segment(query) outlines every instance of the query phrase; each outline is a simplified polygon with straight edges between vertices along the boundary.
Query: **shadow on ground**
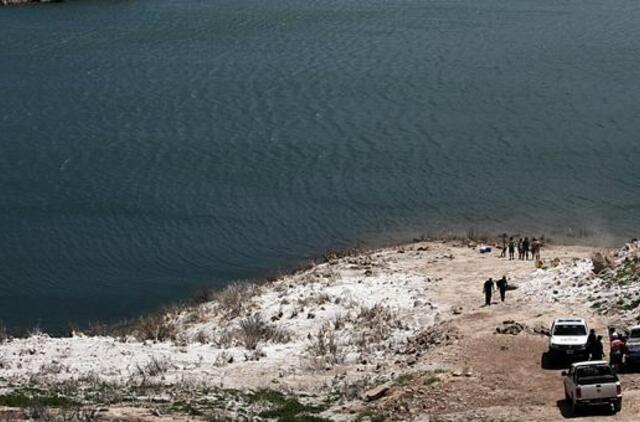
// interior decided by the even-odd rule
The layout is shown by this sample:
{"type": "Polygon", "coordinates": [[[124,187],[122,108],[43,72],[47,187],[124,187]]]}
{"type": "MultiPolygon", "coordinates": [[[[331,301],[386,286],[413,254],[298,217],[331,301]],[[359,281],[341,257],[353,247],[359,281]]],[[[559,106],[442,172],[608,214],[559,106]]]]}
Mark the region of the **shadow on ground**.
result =
{"type": "Polygon", "coordinates": [[[606,405],[594,407],[590,407],[581,409],[576,413],[573,412],[572,406],[570,400],[557,400],[557,406],[563,418],[568,419],[577,418],[587,416],[610,416],[614,415],[611,405],[606,405]]]}
{"type": "Polygon", "coordinates": [[[541,356],[540,365],[542,369],[549,370],[557,370],[564,369],[568,368],[571,362],[564,359],[553,358],[549,352],[544,352],[541,356]]]}

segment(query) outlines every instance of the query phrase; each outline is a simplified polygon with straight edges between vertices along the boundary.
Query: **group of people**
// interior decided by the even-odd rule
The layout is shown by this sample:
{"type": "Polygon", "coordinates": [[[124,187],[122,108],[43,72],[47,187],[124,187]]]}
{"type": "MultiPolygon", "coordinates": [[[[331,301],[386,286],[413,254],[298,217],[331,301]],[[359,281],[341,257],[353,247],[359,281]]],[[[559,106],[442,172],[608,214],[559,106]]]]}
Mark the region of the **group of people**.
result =
{"type": "Polygon", "coordinates": [[[490,306],[493,293],[497,288],[500,294],[501,302],[505,301],[506,292],[508,287],[508,282],[506,276],[504,276],[495,282],[495,285],[492,277],[486,280],[483,285],[483,290],[485,297],[485,306],[490,306]]]}
{"type": "Polygon", "coordinates": [[[596,335],[595,330],[591,329],[587,340],[586,351],[589,356],[589,360],[602,360],[604,356],[604,350],[602,340],[602,335],[596,335]]]}
{"type": "MultiPolygon", "coordinates": [[[[609,360],[611,365],[616,368],[619,368],[622,363],[626,348],[626,338],[614,332],[611,334],[610,351],[610,356],[609,360]]],[[[604,356],[604,349],[602,341],[602,335],[596,335],[595,330],[591,328],[587,341],[586,350],[589,356],[590,360],[603,360],[604,356]]]]}
{"type": "Polygon", "coordinates": [[[535,238],[529,239],[528,237],[520,238],[516,241],[514,237],[509,237],[508,242],[506,234],[502,236],[502,251],[500,257],[506,257],[507,251],[509,255],[509,260],[514,260],[516,250],[518,251],[518,260],[527,260],[531,259],[536,261],[540,261],[540,252],[542,245],[542,240],[535,238]]]}

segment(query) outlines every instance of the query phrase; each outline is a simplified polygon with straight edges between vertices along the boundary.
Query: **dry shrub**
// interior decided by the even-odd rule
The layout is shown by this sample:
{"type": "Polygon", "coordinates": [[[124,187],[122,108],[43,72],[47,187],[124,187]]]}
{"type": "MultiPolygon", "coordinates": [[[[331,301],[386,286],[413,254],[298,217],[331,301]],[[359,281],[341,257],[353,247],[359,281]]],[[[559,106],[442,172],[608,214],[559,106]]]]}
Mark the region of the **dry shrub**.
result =
{"type": "Polygon", "coordinates": [[[335,317],[333,321],[333,327],[335,331],[338,331],[344,328],[347,322],[349,322],[349,318],[342,315],[342,314],[338,313],[335,317]]]}
{"type": "Polygon", "coordinates": [[[239,341],[249,350],[255,350],[259,342],[264,341],[272,341],[278,343],[285,343],[290,341],[291,337],[289,332],[278,328],[272,324],[266,322],[257,314],[256,314],[246,319],[240,321],[240,327],[238,333],[239,341]]]}
{"type": "Polygon", "coordinates": [[[198,331],[198,332],[195,337],[195,341],[202,344],[208,344],[211,340],[209,335],[205,329],[198,331]]]}
{"type": "Polygon", "coordinates": [[[257,287],[254,283],[240,282],[234,282],[226,287],[216,295],[215,299],[219,304],[226,317],[230,319],[240,316],[244,310],[248,308],[252,298],[257,292],[257,287]]]}
{"type": "Polygon", "coordinates": [[[309,296],[302,298],[298,298],[297,301],[298,305],[302,306],[303,308],[311,305],[315,305],[320,306],[326,303],[331,302],[331,297],[326,293],[321,293],[317,294],[310,294],[309,296]]]}
{"type": "Polygon", "coordinates": [[[37,325],[27,331],[27,337],[41,336],[46,334],[41,328],[41,327],[37,325]]]}
{"type": "Polygon", "coordinates": [[[137,324],[133,331],[135,337],[142,341],[146,340],[163,341],[176,340],[177,328],[175,323],[170,315],[155,314],[142,317],[137,324]]]}
{"type": "Polygon", "coordinates": [[[145,379],[148,377],[154,377],[165,374],[172,365],[171,360],[167,357],[159,357],[153,356],[147,363],[141,366],[140,364],[136,364],[136,374],[145,379]]]}
{"type": "Polygon", "coordinates": [[[11,364],[9,360],[3,356],[0,356],[0,369],[11,369],[11,364]]]}
{"type": "Polygon", "coordinates": [[[387,308],[380,304],[377,304],[372,307],[361,307],[360,311],[357,317],[357,321],[368,328],[374,328],[380,324],[389,325],[396,325],[396,315],[387,308]]]}
{"type": "Polygon", "coordinates": [[[216,295],[215,291],[208,289],[198,289],[194,294],[192,298],[193,304],[198,305],[213,301],[215,299],[216,295]]]}
{"type": "Polygon", "coordinates": [[[88,334],[92,336],[107,336],[111,334],[111,328],[106,324],[101,322],[95,321],[94,322],[90,322],[88,325],[88,334]]]}
{"type": "Polygon", "coordinates": [[[64,365],[54,361],[47,363],[43,363],[40,368],[40,373],[45,376],[48,375],[57,375],[69,369],[64,365]]]}
{"type": "Polygon", "coordinates": [[[222,367],[227,365],[233,363],[233,356],[227,352],[226,351],[222,351],[216,358],[214,362],[214,366],[218,367],[222,367]]]}
{"type": "Polygon", "coordinates": [[[223,330],[217,335],[211,339],[211,343],[213,343],[216,347],[221,348],[229,348],[233,346],[234,338],[234,333],[228,330],[223,330]]]}
{"type": "Polygon", "coordinates": [[[323,324],[318,331],[317,335],[313,338],[308,350],[313,358],[321,358],[322,362],[330,364],[336,364],[344,361],[344,357],[340,350],[338,343],[336,339],[334,330],[331,329],[328,324],[323,324]]]}
{"type": "Polygon", "coordinates": [[[207,314],[205,309],[201,306],[196,306],[187,312],[185,317],[184,322],[188,324],[202,323],[207,321],[207,314]]]}
{"type": "Polygon", "coordinates": [[[9,335],[6,327],[0,320],[0,343],[2,343],[6,342],[9,338],[9,335]]]}
{"type": "MultiPolygon", "coordinates": [[[[370,349],[372,345],[376,344],[388,338],[392,330],[402,328],[402,321],[398,319],[396,314],[380,304],[377,304],[372,307],[361,307],[360,311],[356,318],[356,324],[362,331],[362,342],[366,337],[366,346],[357,346],[361,351],[370,349]]],[[[357,338],[356,342],[361,340],[357,338]]]]}

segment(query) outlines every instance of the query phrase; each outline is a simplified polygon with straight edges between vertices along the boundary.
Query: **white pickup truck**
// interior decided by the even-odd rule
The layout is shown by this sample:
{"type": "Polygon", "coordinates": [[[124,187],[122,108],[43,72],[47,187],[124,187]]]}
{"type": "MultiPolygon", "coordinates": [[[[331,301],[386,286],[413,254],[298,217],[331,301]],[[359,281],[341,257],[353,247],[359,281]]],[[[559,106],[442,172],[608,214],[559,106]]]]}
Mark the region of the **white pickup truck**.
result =
{"type": "Polygon", "coordinates": [[[552,358],[574,358],[578,360],[584,360],[588,359],[587,351],[588,329],[587,323],[584,319],[576,317],[566,317],[562,318],[558,318],[554,321],[550,330],[549,345],[549,353],[552,358]]]}
{"type": "Polygon", "coordinates": [[[572,364],[568,371],[561,371],[564,378],[564,388],[566,400],[570,402],[572,406],[572,410],[576,413],[582,408],[588,406],[605,405],[612,406],[614,413],[621,411],[622,401],[622,391],[620,382],[616,374],[606,361],[586,361],[572,364]]]}

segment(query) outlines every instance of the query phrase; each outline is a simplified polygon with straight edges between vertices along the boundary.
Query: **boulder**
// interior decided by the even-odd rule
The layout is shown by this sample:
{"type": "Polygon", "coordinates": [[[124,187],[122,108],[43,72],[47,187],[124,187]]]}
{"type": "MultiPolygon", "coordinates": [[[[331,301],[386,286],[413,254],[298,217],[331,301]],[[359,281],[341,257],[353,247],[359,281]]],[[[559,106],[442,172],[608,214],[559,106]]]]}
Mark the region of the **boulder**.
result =
{"type": "Polygon", "coordinates": [[[526,329],[525,325],[512,320],[508,320],[503,322],[500,326],[496,327],[496,333],[500,334],[504,334],[517,335],[526,329]]]}
{"type": "Polygon", "coordinates": [[[379,399],[387,394],[391,387],[391,383],[385,383],[369,390],[364,393],[363,397],[365,401],[374,401],[379,399]]]}
{"type": "Polygon", "coordinates": [[[607,269],[614,269],[618,265],[613,258],[609,256],[603,254],[599,252],[595,252],[597,253],[592,254],[591,258],[593,265],[593,271],[595,274],[599,274],[607,269]]]}

